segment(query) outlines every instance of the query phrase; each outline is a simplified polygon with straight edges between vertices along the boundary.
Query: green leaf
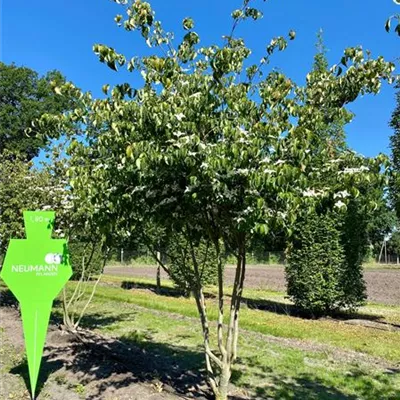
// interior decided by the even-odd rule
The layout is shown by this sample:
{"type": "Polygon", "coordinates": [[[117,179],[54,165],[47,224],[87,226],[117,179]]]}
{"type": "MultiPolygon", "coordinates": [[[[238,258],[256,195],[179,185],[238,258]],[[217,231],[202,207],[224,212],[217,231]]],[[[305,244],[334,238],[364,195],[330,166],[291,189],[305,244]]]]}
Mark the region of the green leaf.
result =
{"type": "Polygon", "coordinates": [[[114,19],[115,23],[116,22],[119,26],[122,19],[122,15],[116,15],[114,19]]]}
{"type": "Polygon", "coordinates": [[[102,90],[105,95],[107,95],[109,90],[110,86],[109,84],[105,84],[104,86],[103,84],[102,90]]]}
{"type": "Polygon", "coordinates": [[[117,71],[118,70],[116,65],[116,61],[115,60],[111,60],[107,62],[107,66],[111,69],[115,71],[117,71]]]}
{"type": "Polygon", "coordinates": [[[132,60],[128,62],[127,67],[128,71],[131,72],[134,70],[134,63],[132,60]]]}
{"type": "Polygon", "coordinates": [[[385,27],[385,29],[388,33],[390,30],[391,22],[391,18],[389,18],[386,22],[385,27]]]}
{"type": "Polygon", "coordinates": [[[240,18],[243,14],[243,12],[239,9],[236,10],[231,13],[232,18],[236,19],[240,18]]]}
{"type": "Polygon", "coordinates": [[[126,149],[126,155],[130,158],[132,158],[133,154],[132,146],[130,145],[128,145],[126,149]]]}
{"type": "Polygon", "coordinates": [[[182,23],[184,29],[186,30],[190,30],[194,28],[194,21],[190,18],[185,18],[182,23]]]}

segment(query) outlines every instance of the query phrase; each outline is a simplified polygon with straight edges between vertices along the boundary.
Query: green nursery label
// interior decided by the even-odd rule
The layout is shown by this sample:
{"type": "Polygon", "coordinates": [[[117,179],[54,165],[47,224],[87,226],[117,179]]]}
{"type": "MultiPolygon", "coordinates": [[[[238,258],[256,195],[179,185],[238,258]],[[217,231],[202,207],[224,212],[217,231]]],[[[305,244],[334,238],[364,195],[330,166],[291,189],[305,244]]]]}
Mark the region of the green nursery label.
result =
{"type": "Polygon", "coordinates": [[[52,305],[55,298],[72,275],[66,240],[62,239],[52,239],[51,236],[54,224],[55,212],[51,211],[25,211],[24,216],[26,239],[11,239],[4,261],[0,276],[20,303],[28,364],[32,397],[34,398],[40,366],[52,305]]]}

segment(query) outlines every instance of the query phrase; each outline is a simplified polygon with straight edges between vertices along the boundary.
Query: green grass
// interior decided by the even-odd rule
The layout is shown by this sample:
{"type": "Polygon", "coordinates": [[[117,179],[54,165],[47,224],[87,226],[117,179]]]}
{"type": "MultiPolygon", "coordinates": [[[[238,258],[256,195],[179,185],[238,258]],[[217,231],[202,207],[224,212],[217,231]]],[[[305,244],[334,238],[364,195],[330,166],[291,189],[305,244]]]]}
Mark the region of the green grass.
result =
{"type": "Polygon", "coordinates": [[[400,265],[394,264],[389,264],[377,263],[373,262],[375,263],[367,263],[363,264],[363,268],[366,269],[395,269],[400,270],[400,265]]]}
{"type": "MultiPolygon", "coordinates": [[[[338,399],[357,400],[398,399],[400,391],[400,375],[397,370],[400,363],[400,332],[389,332],[350,325],[331,320],[309,320],[278,313],[248,308],[244,305],[241,311],[241,330],[238,361],[234,368],[232,378],[235,394],[260,399],[307,399],[330,400],[338,399]]],[[[177,296],[171,282],[163,280],[163,289],[167,295],[158,295],[153,292],[155,280],[104,276],[94,298],[82,323],[84,327],[138,346],[145,350],[148,357],[157,361],[158,367],[154,374],[163,374],[178,368],[185,375],[200,374],[203,370],[202,339],[200,324],[194,300],[177,296]],[[120,288],[123,281],[139,287],[129,290],[120,288]]],[[[243,295],[250,301],[278,304],[281,309],[289,302],[282,293],[248,288],[243,295]]],[[[360,314],[375,315],[383,320],[400,323],[400,307],[369,304],[360,310],[360,314]]],[[[214,297],[207,300],[210,319],[215,320],[217,313],[214,297]]],[[[215,344],[215,323],[211,323],[211,340],[215,344]]],[[[57,304],[53,315],[59,319],[62,310],[57,304]]],[[[206,290],[211,295],[216,293],[216,289],[212,286],[206,290]]],[[[76,283],[69,282],[68,291],[72,290],[76,283]]],[[[7,366],[15,363],[11,360],[6,359],[7,366]]]]}
{"type": "MultiPolygon", "coordinates": [[[[232,381],[237,388],[237,394],[260,398],[293,399],[364,399],[368,400],[385,399],[397,399],[400,392],[400,376],[373,362],[370,358],[358,356],[339,349],[353,349],[399,362],[400,356],[397,350],[400,334],[349,326],[328,321],[311,321],[262,311],[243,309],[241,323],[243,329],[240,337],[239,358],[233,372],[232,381]],[[299,341],[272,340],[258,333],[274,334],[276,336],[303,339],[299,341]],[[326,347],[313,346],[312,342],[335,345],[326,347]],[[371,338],[372,344],[365,345],[371,338]]],[[[202,370],[201,331],[193,300],[179,297],[159,296],[144,290],[128,290],[101,285],[89,310],[87,317],[83,322],[87,326],[100,332],[140,346],[152,357],[156,357],[161,364],[178,365],[184,371],[202,370]]],[[[119,278],[107,277],[106,282],[115,284],[119,278]]],[[[246,296],[255,295],[262,297],[261,291],[252,291],[246,296]]],[[[215,308],[210,306],[211,317],[215,318],[215,308]]],[[[215,328],[210,339],[215,343],[215,328]]],[[[273,298],[280,297],[277,293],[272,293],[273,298]]]]}
{"type": "MultiPolygon", "coordinates": [[[[288,315],[242,307],[240,320],[241,328],[252,332],[286,338],[298,339],[336,346],[340,348],[357,351],[396,362],[400,362],[400,332],[392,332],[351,325],[331,320],[314,320],[295,317],[288,315]]],[[[179,297],[160,296],[148,290],[127,290],[119,288],[101,285],[97,290],[95,297],[97,303],[105,303],[111,301],[134,304],[149,309],[194,318],[198,317],[197,310],[194,299],[179,297]]],[[[258,290],[245,290],[244,297],[250,299],[272,301],[279,303],[284,299],[281,294],[274,292],[265,292],[258,290]]],[[[122,280],[127,281],[148,284],[148,280],[125,279],[118,277],[104,277],[104,283],[115,283],[122,280]]],[[[371,313],[384,319],[389,308],[380,307],[375,310],[372,305],[364,313],[371,313]]],[[[217,309],[215,300],[210,300],[208,306],[208,313],[211,321],[215,321],[217,317],[217,309]]],[[[396,322],[400,320],[400,307],[392,307],[391,321],[396,322]]],[[[169,281],[166,285],[171,288],[169,281]]]]}

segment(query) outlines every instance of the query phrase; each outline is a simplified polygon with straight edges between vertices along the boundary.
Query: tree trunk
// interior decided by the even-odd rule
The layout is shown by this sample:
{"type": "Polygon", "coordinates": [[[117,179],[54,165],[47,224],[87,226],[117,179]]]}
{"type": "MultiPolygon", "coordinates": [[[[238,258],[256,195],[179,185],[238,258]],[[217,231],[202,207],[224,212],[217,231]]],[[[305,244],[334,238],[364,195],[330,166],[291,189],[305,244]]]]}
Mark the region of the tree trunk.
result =
{"type": "Polygon", "coordinates": [[[218,393],[214,394],[216,395],[216,400],[227,400],[228,396],[228,391],[231,374],[231,366],[225,365],[222,370],[218,387],[218,393]]]}
{"type": "Polygon", "coordinates": [[[207,377],[208,382],[216,400],[227,400],[233,362],[235,361],[237,352],[238,330],[239,325],[238,321],[240,305],[242,297],[246,263],[245,250],[245,234],[238,234],[238,250],[236,271],[232,293],[231,300],[229,320],[227,328],[226,339],[224,344],[224,304],[223,281],[223,263],[218,241],[214,242],[218,258],[218,319],[217,332],[218,346],[220,354],[218,356],[211,350],[210,341],[210,333],[204,294],[197,261],[192,243],[188,234],[188,237],[196,279],[195,298],[201,321],[203,336],[204,349],[207,377]]]}
{"type": "MultiPolygon", "coordinates": [[[[159,261],[157,261],[157,265],[156,282],[156,293],[158,293],[158,295],[161,291],[161,266],[159,261]]],[[[161,253],[159,252],[157,252],[157,260],[161,260],[161,253]]]]}

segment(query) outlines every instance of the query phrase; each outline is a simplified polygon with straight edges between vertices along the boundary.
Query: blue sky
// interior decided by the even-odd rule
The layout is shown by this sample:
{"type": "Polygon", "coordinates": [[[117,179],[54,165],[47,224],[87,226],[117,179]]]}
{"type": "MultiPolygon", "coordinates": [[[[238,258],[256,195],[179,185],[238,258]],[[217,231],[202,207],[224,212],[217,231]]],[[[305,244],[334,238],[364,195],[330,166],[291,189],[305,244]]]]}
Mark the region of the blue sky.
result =
{"type": "MultiPolygon", "coordinates": [[[[114,84],[128,81],[134,86],[141,82],[134,76],[124,72],[115,73],[99,62],[91,50],[94,43],[102,43],[112,46],[129,57],[149,52],[137,33],[127,32],[115,25],[113,19],[116,14],[123,13],[123,8],[110,0],[39,0],[23,2],[12,0],[2,0],[1,5],[0,59],[6,63],[14,62],[18,65],[24,65],[43,73],[52,69],[58,69],[70,80],[83,89],[92,91],[95,96],[101,96],[101,88],[104,83],[114,84]]],[[[297,32],[297,38],[286,51],[275,56],[272,63],[300,85],[312,65],[317,31],[323,29],[330,65],[339,62],[345,47],[360,45],[371,50],[374,56],[382,55],[388,60],[394,61],[400,54],[400,39],[395,33],[387,34],[383,27],[388,16],[400,12],[400,7],[391,0],[340,0],[332,1],[310,0],[255,0],[264,13],[264,18],[256,23],[248,22],[240,26],[238,34],[243,37],[257,60],[264,54],[266,45],[273,36],[284,35],[292,28],[297,32]]],[[[220,41],[221,36],[229,33],[231,25],[230,12],[240,6],[240,0],[155,0],[150,1],[165,29],[181,33],[181,20],[189,15],[194,18],[198,32],[204,45],[220,41]]],[[[348,142],[353,149],[367,156],[373,156],[381,152],[388,153],[389,137],[391,133],[388,123],[394,105],[394,89],[386,84],[378,96],[366,96],[349,107],[357,116],[347,128],[348,142]]]]}

